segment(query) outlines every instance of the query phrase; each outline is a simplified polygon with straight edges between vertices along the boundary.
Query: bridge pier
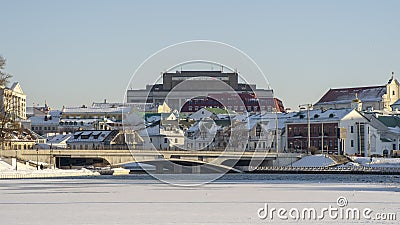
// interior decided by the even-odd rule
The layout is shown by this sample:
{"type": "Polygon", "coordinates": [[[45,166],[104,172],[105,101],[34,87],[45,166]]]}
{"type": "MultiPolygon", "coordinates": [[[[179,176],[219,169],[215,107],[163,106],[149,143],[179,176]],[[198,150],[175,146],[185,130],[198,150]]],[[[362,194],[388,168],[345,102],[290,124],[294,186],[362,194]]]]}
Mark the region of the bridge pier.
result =
{"type": "Polygon", "coordinates": [[[192,166],[192,174],[200,174],[201,172],[201,167],[199,166],[192,166]]]}
{"type": "Polygon", "coordinates": [[[158,174],[162,174],[164,172],[164,168],[162,164],[162,163],[158,164],[156,166],[156,173],[158,174]]]}
{"type": "Polygon", "coordinates": [[[182,174],[183,170],[182,165],[174,164],[173,166],[173,170],[175,174],[182,174]]]}

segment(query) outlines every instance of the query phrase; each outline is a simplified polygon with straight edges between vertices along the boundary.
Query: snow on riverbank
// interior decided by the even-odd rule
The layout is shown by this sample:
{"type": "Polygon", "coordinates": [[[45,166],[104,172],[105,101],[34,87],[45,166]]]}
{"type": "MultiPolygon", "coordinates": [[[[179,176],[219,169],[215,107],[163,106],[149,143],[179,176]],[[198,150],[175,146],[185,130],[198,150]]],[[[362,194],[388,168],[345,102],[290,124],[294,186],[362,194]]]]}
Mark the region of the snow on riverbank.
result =
{"type": "Polygon", "coordinates": [[[32,178],[44,178],[67,177],[71,177],[90,176],[94,176],[101,175],[97,172],[93,172],[89,170],[85,169],[75,170],[50,169],[38,170],[34,167],[29,166],[24,164],[18,163],[17,168],[19,170],[15,170],[15,168],[0,159],[0,179],[32,178]]]}
{"type": "Polygon", "coordinates": [[[400,167],[400,158],[372,158],[372,162],[370,157],[356,157],[354,156],[350,158],[354,161],[353,166],[358,166],[385,167],[400,167]]]}
{"type": "Polygon", "coordinates": [[[321,155],[316,155],[306,156],[297,161],[292,164],[293,167],[320,167],[331,166],[336,164],[330,157],[320,154],[321,155]]]}
{"type": "MultiPolygon", "coordinates": [[[[353,156],[349,157],[354,161],[353,162],[349,162],[343,165],[339,165],[339,167],[358,167],[362,166],[369,167],[400,167],[400,158],[372,158],[372,162],[370,157],[358,157],[353,156]]],[[[335,161],[329,157],[324,157],[326,156],[321,154],[319,155],[306,156],[297,161],[292,164],[293,167],[321,167],[332,166],[336,165],[335,161]]]]}

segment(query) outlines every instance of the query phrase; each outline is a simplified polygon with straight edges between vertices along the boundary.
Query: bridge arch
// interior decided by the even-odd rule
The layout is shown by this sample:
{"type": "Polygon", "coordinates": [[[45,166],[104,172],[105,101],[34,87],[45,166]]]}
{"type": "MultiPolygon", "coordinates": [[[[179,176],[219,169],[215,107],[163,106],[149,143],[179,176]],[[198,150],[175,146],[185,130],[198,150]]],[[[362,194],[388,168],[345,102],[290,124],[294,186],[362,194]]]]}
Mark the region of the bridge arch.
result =
{"type": "Polygon", "coordinates": [[[155,159],[153,160],[147,160],[127,162],[120,164],[122,166],[129,163],[138,163],[150,165],[155,166],[158,173],[165,173],[163,172],[172,173],[193,173],[193,169],[201,169],[195,173],[221,173],[234,172],[238,173],[243,172],[235,168],[225,165],[220,165],[208,163],[203,161],[183,159],[155,159]]]}

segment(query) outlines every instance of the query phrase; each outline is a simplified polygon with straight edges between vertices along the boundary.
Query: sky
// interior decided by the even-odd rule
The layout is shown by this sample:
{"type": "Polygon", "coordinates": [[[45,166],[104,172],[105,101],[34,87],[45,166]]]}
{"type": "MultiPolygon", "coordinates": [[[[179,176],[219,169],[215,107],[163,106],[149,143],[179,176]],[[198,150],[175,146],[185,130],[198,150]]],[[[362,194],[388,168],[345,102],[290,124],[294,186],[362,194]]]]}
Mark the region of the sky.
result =
{"type": "MultiPolygon", "coordinates": [[[[380,85],[386,84],[392,71],[400,78],[400,1],[339,0],[335,1],[238,1],[167,1],[79,0],[59,1],[0,0],[0,9],[2,21],[0,25],[0,54],[7,59],[6,71],[14,76],[12,81],[18,81],[27,95],[27,106],[47,103],[53,108],[85,105],[106,100],[110,102],[122,102],[133,73],[146,58],[161,49],[179,42],[193,40],[214,40],[234,46],[249,55],[262,70],[275,94],[288,108],[297,109],[299,104],[316,103],[329,88],[380,85]]],[[[260,78],[252,74],[244,74],[249,81],[258,84],[260,78]]],[[[147,81],[143,79],[133,79],[134,86],[145,87],[147,81]]],[[[163,71],[167,65],[160,63],[158,71],[163,71]]]]}

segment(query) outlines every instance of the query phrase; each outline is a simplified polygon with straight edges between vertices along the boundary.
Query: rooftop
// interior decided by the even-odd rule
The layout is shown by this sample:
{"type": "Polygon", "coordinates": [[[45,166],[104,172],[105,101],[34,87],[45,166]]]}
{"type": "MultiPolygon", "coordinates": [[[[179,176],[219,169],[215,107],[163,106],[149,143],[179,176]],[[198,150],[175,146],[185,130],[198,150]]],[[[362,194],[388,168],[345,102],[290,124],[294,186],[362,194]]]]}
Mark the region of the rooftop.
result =
{"type": "Polygon", "coordinates": [[[327,92],[325,94],[316,104],[342,103],[349,103],[356,98],[356,93],[359,100],[360,99],[362,102],[381,101],[384,94],[386,94],[386,86],[384,85],[382,86],[357,87],[353,88],[347,88],[331,89],[327,92]]]}

